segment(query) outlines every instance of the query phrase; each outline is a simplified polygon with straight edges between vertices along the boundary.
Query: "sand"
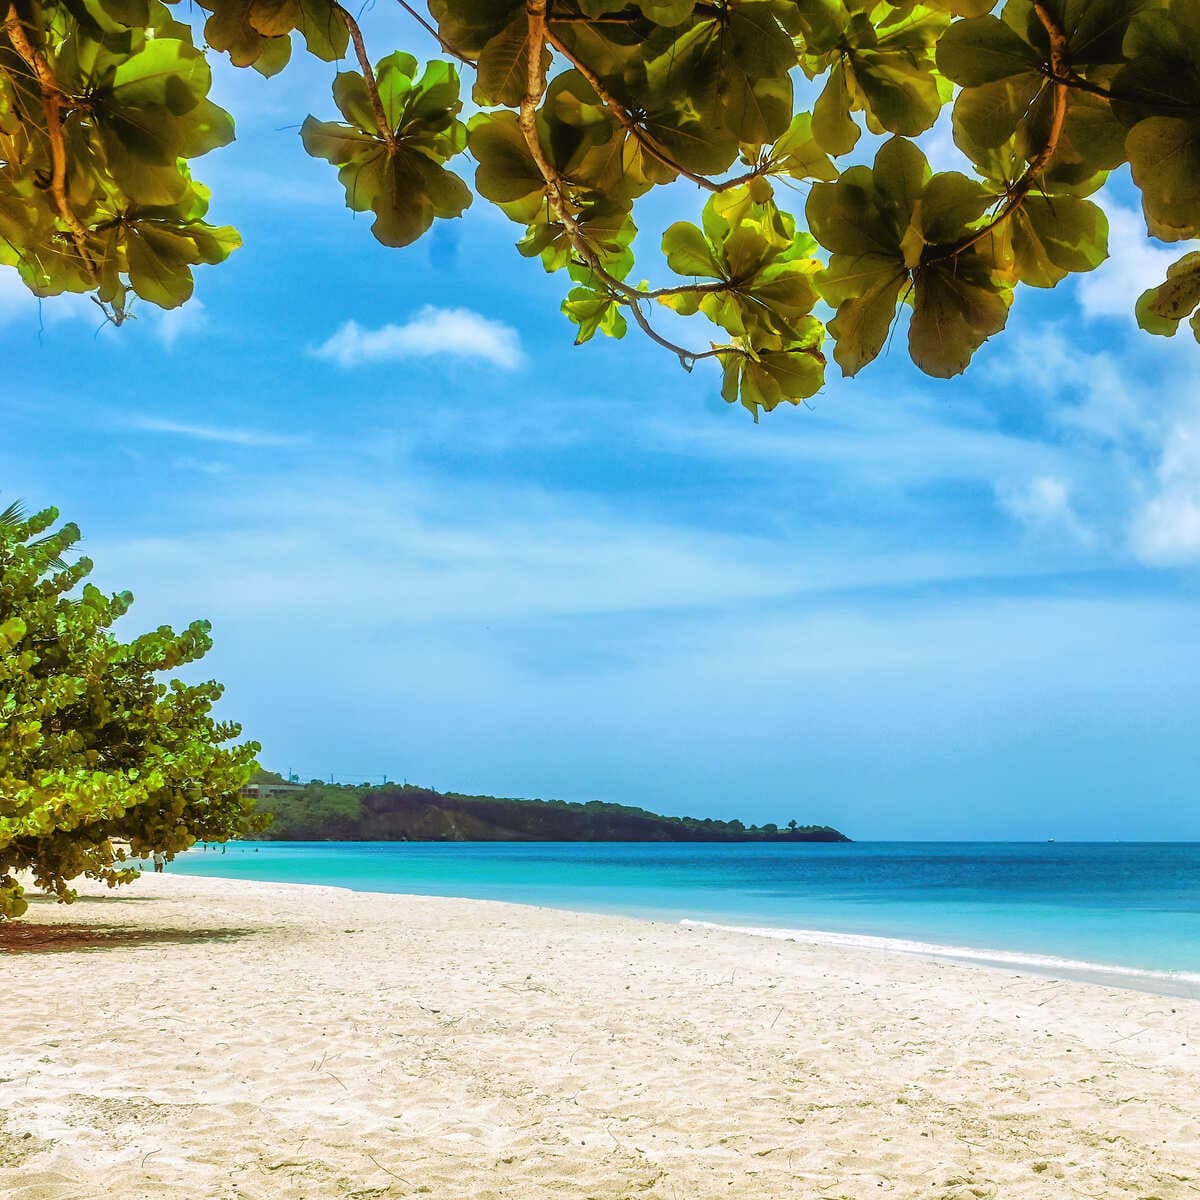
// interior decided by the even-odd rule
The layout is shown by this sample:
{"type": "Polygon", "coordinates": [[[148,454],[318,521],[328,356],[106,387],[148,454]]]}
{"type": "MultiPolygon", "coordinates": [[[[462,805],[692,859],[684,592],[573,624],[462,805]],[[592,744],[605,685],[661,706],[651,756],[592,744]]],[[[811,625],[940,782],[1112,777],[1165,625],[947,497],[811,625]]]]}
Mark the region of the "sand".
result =
{"type": "Polygon", "coordinates": [[[1185,1198],[1200,1196],[1200,1003],[955,963],[757,939],[747,935],[501,904],[178,877],[166,873],[118,894],[90,894],[71,908],[35,902],[26,921],[0,929],[0,1196],[13,1200],[437,1197],[449,1200],[801,1198],[1185,1198]]]}

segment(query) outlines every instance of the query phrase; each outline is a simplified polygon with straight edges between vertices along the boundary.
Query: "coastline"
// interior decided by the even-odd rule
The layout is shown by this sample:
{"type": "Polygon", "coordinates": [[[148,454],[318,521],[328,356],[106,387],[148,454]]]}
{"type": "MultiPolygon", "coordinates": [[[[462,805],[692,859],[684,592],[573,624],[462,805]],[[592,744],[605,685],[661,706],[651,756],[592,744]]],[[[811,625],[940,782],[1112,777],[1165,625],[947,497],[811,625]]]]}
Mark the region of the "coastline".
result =
{"type": "Polygon", "coordinates": [[[154,1197],[470,1196],[479,1200],[576,1196],[602,1200],[734,1197],[930,1197],[1193,1196],[1200,1181],[1200,1109],[1193,1083],[1200,1064],[1200,1004],[970,964],[499,902],[367,893],[326,886],[239,882],[166,873],[114,894],[90,887],[72,908],[35,901],[28,921],[0,929],[9,1014],[0,1034],[6,1102],[0,1125],[0,1193],[15,1200],[71,1200],[105,1191],[117,1200],[154,1197]]]}
{"type": "Polygon", "coordinates": [[[703,920],[685,919],[680,923],[686,927],[719,930],[759,938],[863,951],[868,953],[902,955],[933,961],[955,962],[1016,973],[1029,972],[1046,977],[1175,998],[1200,1000],[1200,972],[1164,971],[1071,959],[1029,952],[1015,952],[993,948],[955,945],[835,931],[761,926],[739,926],[703,920]]]}
{"type": "MultiPolygon", "coordinates": [[[[1109,931],[1104,946],[1085,935],[1078,943],[1070,936],[1045,937],[1042,913],[1035,913],[1042,936],[1030,938],[1010,920],[988,940],[989,925],[922,923],[914,912],[889,931],[876,917],[857,926],[844,911],[824,914],[798,898],[809,917],[802,928],[779,911],[748,914],[740,892],[709,889],[703,898],[666,887],[654,902],[646,902],[638,879],[620,878],[582,887],[573,879],[565,888],[534,873],[519,879],[486,874],[466,875],[429,870],[429,862],[413,874],[409,861],[399,865],[399,887],[391,871],[360,879],[355,864],[317,859],[317,871],[297,871],[298,862],[288,861],[282,874],[238,870],[239,857],[220,858],[211,870],[200,850],[192,849],[182,872],[208,878],[253,879],[320,887],[330,877],[356,879],[346,890],[361,894],[425,896],[483,900],[716,929],[755,937],[968,963],[1180,998],[1200,998],[1200,959],[1185,952],[1186,933],[1176,930],[1166,954],[1159,957],[1147,947],[1156,946],[1151,929],[1134,927],[1117,934],[1109,931]],[[727,898],[730,907],[712,906],[712,898],[727,898]]],[[[391,849],[392,843],[331,843],[293,843],[307,853],[327,846],[339,852],[347,846],[391,849]]],[[[491,846],[486,843],[413,843],[424,851],[491,846]]],[[[1136,909],[1141,896],[1130,900],[1136,909]]]]}

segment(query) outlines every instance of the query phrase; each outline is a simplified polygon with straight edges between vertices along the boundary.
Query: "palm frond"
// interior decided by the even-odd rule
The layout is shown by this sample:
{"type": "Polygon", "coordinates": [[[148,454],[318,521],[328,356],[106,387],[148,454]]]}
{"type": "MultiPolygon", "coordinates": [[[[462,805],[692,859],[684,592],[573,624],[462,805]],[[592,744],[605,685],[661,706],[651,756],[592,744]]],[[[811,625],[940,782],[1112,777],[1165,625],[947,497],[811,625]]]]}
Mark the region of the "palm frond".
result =
{"type": "MultiPolygon", "coordinates": [[[[17,525],[23,522],[26,516],[23,502],[18,499],[8,504],[0,513],[0,527],[17,525]]],[[[69,564],[57,555],[48,564],[54,571],[60,571],[68,569],[69,564]]],[[[40,547],[53,539],[47,537],[28,543],[33,548],[40,547]]]]}

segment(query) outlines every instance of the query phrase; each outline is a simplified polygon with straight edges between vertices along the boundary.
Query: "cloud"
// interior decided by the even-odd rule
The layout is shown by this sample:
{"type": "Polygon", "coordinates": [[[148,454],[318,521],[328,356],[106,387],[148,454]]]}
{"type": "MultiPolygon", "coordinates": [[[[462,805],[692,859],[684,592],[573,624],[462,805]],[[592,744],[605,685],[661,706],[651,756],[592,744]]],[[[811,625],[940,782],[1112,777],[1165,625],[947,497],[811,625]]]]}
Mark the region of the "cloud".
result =
{"type": "Polygon", "coordinates": [[[1094,544],[1095,534],[1079,517],[1072,503],[1070,481],[1058,476],[1042,475],[1032,479],[1023,487],[1016,489],[998,489],[998,497],[1003,508],[1020,522],[1030,528],[1053,531],[1060,530],[1069,534],[1072,539],[1084,545],[1094,544]]]}
{"type": "MultiPolygon", "coordinates": [[[[1158,338],[1147,348],[1148,337],[1132,330],[1130,339],[1112,342],[1110,350],[1090,351],[1070,325],[1047,322],[1040,327],[1012,335],[1005,356],[988,365],[992,379],[1048,399],[1047,416],[1061,431],[1113,447],[1158,446],[1163,433],[1165,405],[1162,393],[1129,384],[1139,350],[1151,349],[1160,361],[1169,348],[1158,338]]],[[[1127,297],[1131,309],[1133,298],[1127,297]]]]}
{"type": "Polygon", "coordinates": [[[183,335],[190,335],[207,325],[207,314],[204,306],[199,299],[193,298],[184,305],[174,309],[162,311],[154,325],[154,332],[161,344],[168,350],[173,349],[178,339],[183,335]]]}
{"type": "Polygon", "coordinates": [[[1200,562],[1200,413],[1193,412],[1190,416],[1176,423],[1167,436],[1157,473],[1157,492],[1148,499],[1135,514],[1131,526],[1131,542],[1134,552],[1142,561],[1155,566],[1179,566],[1200,562]]]}
{"type": "Polygon", "coordinates": [[[293,435],[246,429],[237,427],[200,425],[150,417],[140,417],[127,422],[125,427],[136,432],[167,435],[189,438],[201,441],[252,447],[281,447],[295,445],[303,439],[293,435]]]}
{"type": "Polygon", "coordinates": [[[463,308],[442,309],[426,305],[403,325],[388,324],[374,330],[363,328],[351,319],[312,353],[316,356],[345,368],[404,359],[440,357],[481,360],[503,369],[517,368],[523,360],[519,334],[511,327],[463,308]]]}
{"type": "Polygon", "coordinates": [[[1135,303],[1143,291],[1163,281],[1167,268],[1179,255],[1179,251],[1160,248],[1149,242],[1143,218],[1135,210],[1114,204],[1104,205],[1109,219],[1109,258],[1094,271],[1080,276],[1077,285],[1077,296],[1085,316],[1089,318],[1121,318],[1133,324],[1135,303]]]}
{"type": "Polygon", "coordinates": [[[1051,473],[1060,468],[1063,453],[1052,445],[998,429],[978,407],[965,405],[952,412],[928,394],[898,390],[885,405],[825,400],[815,402],[813,411],[774,413],[771,426],[753,425],[731,412],[732,420],[688,423],[651,416],[642,423],[646,440],[679,453],[729,463],[744,459],[772,470],[826,471],[842,485],[848,480],[875,488],[909,490],[949,483],[981,483],[989,489],[997,478],[1026,478],[1032,473],[1051,473]]]}

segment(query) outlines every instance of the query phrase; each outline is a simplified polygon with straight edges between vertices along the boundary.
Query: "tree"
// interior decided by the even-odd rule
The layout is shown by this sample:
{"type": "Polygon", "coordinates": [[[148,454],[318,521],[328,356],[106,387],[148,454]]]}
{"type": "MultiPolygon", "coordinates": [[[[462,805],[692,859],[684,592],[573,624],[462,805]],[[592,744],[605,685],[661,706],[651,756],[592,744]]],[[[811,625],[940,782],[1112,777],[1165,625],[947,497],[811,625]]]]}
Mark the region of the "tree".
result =
{"type": "MultiPolygon", "coordinates": [[[[902,306],[911,308],[907,345],[919,368],[940,378],[963,372],[979,345],[1003,328],[1018,286],[1048,288],[1106,258],[1107,220],[1090,196],[1125,162],[1141,195],[1149,236],[1172,243],[1200,236],[1200,7],[1195,0],[1004,0],[912,0],[429,0],[430,19],[398,0],[437,39],[448,59],[419,64],[400,50],[373,63],[357,20],[335,0],[202,0],[206,46],[268,76],[285,68],[297,31],[311,54],[330,62],[352,50],[358,69],[338,72],[332,89],[340,120],[306,119],[300,132],[307,152],[336,166],[349,208],[374,214],[372,233],[387,246],[405,246],[472,203],[472,189],[446,164],[474,159],[474,190],[525,229],[517,249],[571,280],[563,308],[583,343],[597,333],[621,338],[631,321],[689,369],[706,358],[721,365],[724,397],[757,412],[813,395],[824,383],[827,339],[843,374],[854,375],[881,352],[902,306]],[[654,187],[690,185],[708,194],[699,225],[677,222],[662,237],[659,284],[636,281],[634,206],[654,187]],[[952,132],[974,173],[932,172],[917,142],[953,99],[952,132]],[[655,321],[660,306],[706,319],[718,338],[702,349],[675,343],[655,321]],[[851,159],[863,129],[890,136],[868,164],[851,159]],[[782,204],[800,180],[808,187],[804,230],[782,204]],[[458,69],[471,70],[476,114],[463,123],[458,69]],[[821,87],[811,112],[796,110],[798,73],[821,87]],[[819,299],[836,311],[827,329],[813,312],[819,299]]],[[[210,68],[189,27],[159,0],[0,0],[6,6],[0,64],[0,254],[38,295],[89,291],[115,322],[128,315],[132,295],[169,309],[190,298],[193,265],[223,261],[240,243],[236,231],[205,222],[209,193],[190,177],[189,161],[231,141],[233,120],[208,100],[210,68]]],[[[1137,303],[1139,322],[1153,333],[1172,335],[1186,317],[1200,340],[1200,253],[1189,253],[1137,303]]]]}
{"type": "Polygon", "coordinates": [[[239,725],[215,720],[210,711],[223,690],[217,683],[161,682],[157,676],[200,659],[211,646],[208,624],[198,621],[179,634],[165,626],[124,643],[111,633],[112,624],[130,609],[130,593],[107,596],[85,581],[93,564],[84,557],[69,566],[61,560],[79,540],[78,528],[69,524],[47,534],[58,517],[51,509],[26,520],[16,505],[0,514],[0,865],[0,919],[19,916],[27,907],[15,871],[30,871],[37,885],[68,901],[74,898],[68,882],[82,875],[115,885],[136,878],[122,841],[137,858],[161,850],[170,857],[199,840],[221,841],[260,826],[240,790],[250,775],[257,744],[225,745],[241,734],[239,725]]]}

